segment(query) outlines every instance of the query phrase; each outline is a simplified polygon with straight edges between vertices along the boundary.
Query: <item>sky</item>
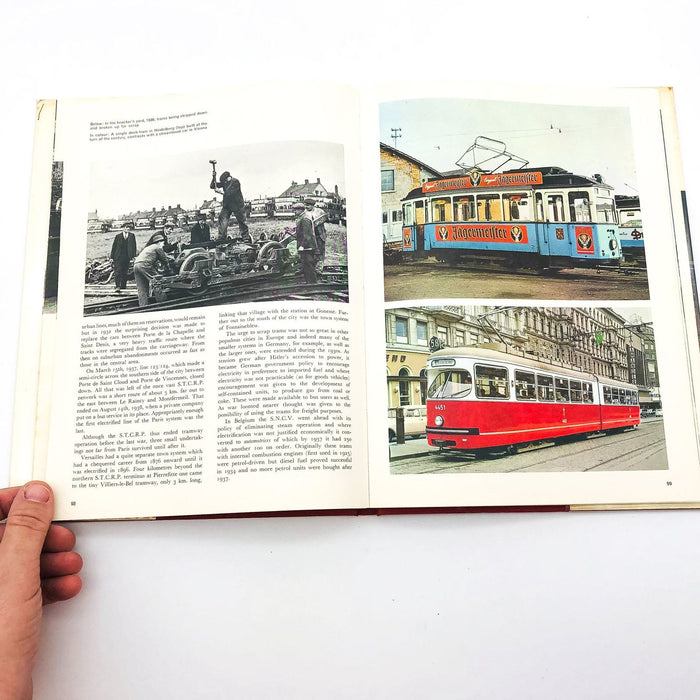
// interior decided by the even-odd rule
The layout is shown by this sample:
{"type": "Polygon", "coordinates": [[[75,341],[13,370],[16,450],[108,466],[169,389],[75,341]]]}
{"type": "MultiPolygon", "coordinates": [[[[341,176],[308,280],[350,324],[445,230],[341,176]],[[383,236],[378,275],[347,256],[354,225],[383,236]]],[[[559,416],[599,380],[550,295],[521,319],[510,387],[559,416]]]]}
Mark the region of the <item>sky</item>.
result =
{"type": "MultiPolygon", "coordinates": [[[[629,113],[626,108],[613,107],[570,106],[478,100],[439,99],[424,99],[383,103],[380,107],[380,140],[442,172],[457,169],[456,163],[478,136],[484,136],[504,142],[506,150],[529,161],[528,167],[559,166],[579,175],[601,174],[606,182],[614,186],[617,194],[636,194],[636,176],[629,113]],[[401,136],[394,145],[391,128],[401,128],[401,136]]],[[[516,168],[518,163],[506,167],[516,168]]]]}
{"type": "Polygon", "coordinates": [[[227,170],[240,181],[243,194],[246,199],[280,195],[295,180],[298,184],[306,179],[313,183],[318,178],[331,193],[337,184],[341,195],[345,194],[344,158],[342,145],[317,142],[285,142],[253,144],[227,148],[177,154],[145,160],[98,161],[92,164],[90,189],[89,210],[98,212],[99,218],[113,218],[133,211],[181,205],[185,209],[195,208],[215,193],[209,188],[212,168],[209,159],[217,159],[217,176],[227,170]]]}

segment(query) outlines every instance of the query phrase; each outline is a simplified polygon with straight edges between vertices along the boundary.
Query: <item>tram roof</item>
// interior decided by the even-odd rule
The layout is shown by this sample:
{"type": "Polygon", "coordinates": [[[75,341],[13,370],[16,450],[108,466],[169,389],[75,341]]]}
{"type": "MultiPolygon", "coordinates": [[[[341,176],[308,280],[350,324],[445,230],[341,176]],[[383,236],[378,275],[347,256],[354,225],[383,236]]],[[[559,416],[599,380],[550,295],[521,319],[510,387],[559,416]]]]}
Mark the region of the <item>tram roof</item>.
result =
{"type": "Polygon", "coordinates": [[[487,360],[510,363],[578,379],[593,380],[609,385],[638,390],[637,386],[629,383],[560,365],[555,364],[531,358],[527,356],[485,348],[464,346],[460,347],[445,348],[431,354],[430,359],[442,357],[471,357],[475,359],[487,360]]]}
{"type": "MultiPolygon", "coordinates": [[[[507,170],[495,174],[509,174],[542,173],[542,185],[537,185],[538,188],[563,187],[603,187],[612,190],[612,186],[598,179],[594,176],[590,177],[575,174],[558,166],[542,166],[538,167],[519,168],[507,170]]],[[[443,172],[440,177],[430,178],[425,182],[435,182],[468,176],[464,169],[443,172]]],[[[509,185],[495,186],[489,186],[469,187],[468,189],[484,191],[500,189],[520,189],[525,188],[532,189],[533,185],[509,185]]],[[[405,199],[410,199],[425,194],[421,186],[413,189],[406,195],[405,199]]],[[[435,194],[450,195],[450,190],[442,190],[435,194]]]]}

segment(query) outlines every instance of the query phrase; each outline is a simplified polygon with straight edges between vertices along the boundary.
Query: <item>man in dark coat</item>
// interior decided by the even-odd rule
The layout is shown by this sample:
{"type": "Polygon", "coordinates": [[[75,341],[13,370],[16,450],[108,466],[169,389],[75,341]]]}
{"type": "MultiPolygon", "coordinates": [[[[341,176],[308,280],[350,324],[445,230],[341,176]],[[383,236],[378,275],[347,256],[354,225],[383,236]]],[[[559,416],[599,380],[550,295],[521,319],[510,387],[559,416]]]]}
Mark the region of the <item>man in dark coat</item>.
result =
{"type": "Polygon", "coordinates": [[[193,246],[210,241],[210,227],[206,222],[206,218],[203,216],[199,216],[196,224],[192,228],[190,232],[191,236],[190,244],[193,246]]]}
{"type": "Polygon", "coordinates": [[[301,260],[302,272],[307,283],[316,283],[317,277],[315,268],[317,251],[317,243],[315,234],[313,221],[309,214],[313,207],[313,204],[307,204],[307,211],[302,213],[298,219],[296,225],[296,233],[297,247],[301,260]]]}
{"type": "Polygon", "coordinates": [[[245,242],[252,242],[248,231],[248,227],[246,223],[245,206],[245,202],[243,197],[239,180],[231,176],[230,172],[226,171],[221,174],[218,184],[214,175],[210,184],[210,188],[223,195],[222,208],[218,219],[219,239],[224,240],[227,236],[227,230],[229,221],[232,214],[234,215],[238,224],[241,238],[245,242]]]}
{"type": "Polygon", "coordinates": [[[113,262],[115,285],[117,292],[126,288],[128,270],[131,262],[136,256],[137,249],[135,236],[133,232],[133,222],[127,220],[121,232],[117,233],[114,239],[110,255],[113,262]]]}

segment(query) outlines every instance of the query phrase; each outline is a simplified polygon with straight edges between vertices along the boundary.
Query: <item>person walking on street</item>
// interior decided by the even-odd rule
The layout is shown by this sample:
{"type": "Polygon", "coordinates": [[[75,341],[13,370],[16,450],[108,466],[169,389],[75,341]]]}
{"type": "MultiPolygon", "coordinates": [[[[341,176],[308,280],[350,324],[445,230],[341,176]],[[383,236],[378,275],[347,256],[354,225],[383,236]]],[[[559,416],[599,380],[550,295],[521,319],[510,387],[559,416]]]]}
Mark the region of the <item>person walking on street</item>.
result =
{"type": "Polygon", "coordinates": [[[136,256],[137,249],[135,235],[133,232],[133,222],[126,221],[122,230],[116,234],[112,246],[110,256],[113,263],[115,285],[117,293],[126,288],[128,271],[130,265],[136,256]]]}
{"type": "Polygon", "coordinates": [[[157,272],[156,263],[160,261],[167,267],[170,262],[163,249],[166,240],[164,233],[157,233],[152,238],[152,242],[143,249],[134,262],[134,272],[138,294],[139,306],[143,307],[148,305],[150,294],[150,282],[157,272]]]}

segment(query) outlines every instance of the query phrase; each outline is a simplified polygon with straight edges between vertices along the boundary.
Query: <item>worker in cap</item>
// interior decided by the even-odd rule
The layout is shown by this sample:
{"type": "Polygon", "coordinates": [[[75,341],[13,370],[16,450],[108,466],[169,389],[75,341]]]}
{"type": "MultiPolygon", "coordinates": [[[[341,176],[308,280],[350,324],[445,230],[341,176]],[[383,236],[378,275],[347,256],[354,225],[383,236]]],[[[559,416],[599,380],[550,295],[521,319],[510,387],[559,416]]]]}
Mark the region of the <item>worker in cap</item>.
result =
{"type": "Polygon", "coordinates": [[[246,221],[245,204],[239,180],[232,177],[229,171],[224,171],[217,182],[215,171],[210,184],[210,188],[223,195],[222,208],[218,218],[219,240],[227,239],[227,231],[230,218],[233,213],[238,224],[241,239],[247,242],[252,242],[246,221]]]}
{"type": "Polygon", "coordinates": [[[169,260],[163,249],[166,242],[166,238],[165,234],[161,232],[157,232],[151,238],[149,242],[134,261],[134,275],[136,283],[140,308],[149,304],[150,292],[150,284],[153,277],[157,274],[157,270],[156,266],[158,262],[162,263],[166,268],[169,267],[169,260]]]}

